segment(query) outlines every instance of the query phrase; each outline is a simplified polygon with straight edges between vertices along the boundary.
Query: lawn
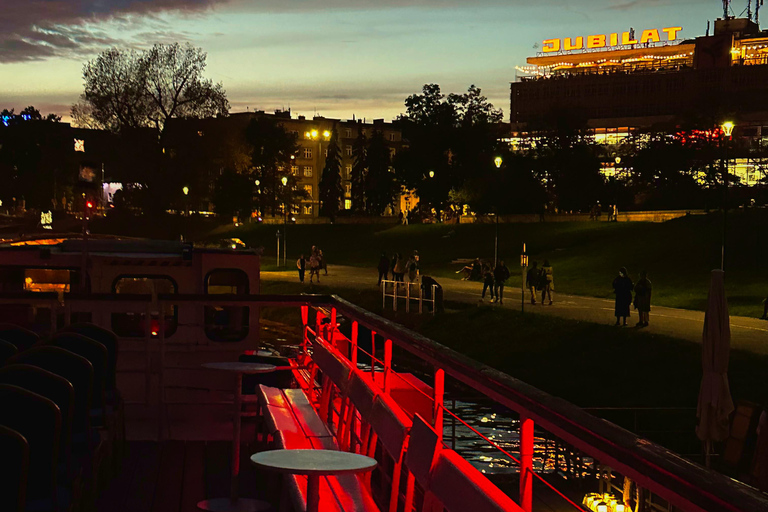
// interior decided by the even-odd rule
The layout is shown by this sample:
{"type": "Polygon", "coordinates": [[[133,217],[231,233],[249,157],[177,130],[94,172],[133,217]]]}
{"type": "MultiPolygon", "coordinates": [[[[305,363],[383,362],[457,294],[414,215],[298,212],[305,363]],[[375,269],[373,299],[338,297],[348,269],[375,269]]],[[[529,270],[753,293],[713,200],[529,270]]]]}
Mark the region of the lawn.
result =
{"type": "MultiPolygon", "coordinates": [[[[626,266],[635,281],[641,269],[646,269],[654,285],[653,302],[658,305],[701,310],[705,308],[711,268],[720,268],[722,217],[718,212],[708,215],[692,216],[663,223],[616,223],[596,222],[505,224],[499,225],[499,252],[512,271],[511,286],[520,286],[519,257],[524,240],[532,262],[548,259],[554,268],[556,290],[565,293],[612,298],[612,281],[620,267],[626,266]]],[[[330,265],[336,264],[375,267],[381,252],[408,254],[417,249],[420,254],[422,273],[445,279],[457,279],[455,272],[460,266],[450,262],[458,258],[493,258],[495,226],[491,224],[461,225],[438,224],[401,226],[371,225],[288,225],[288,254],[293,262],[301,252],[308,253],[312,245],[321,246],[330,265]]],[[[762,299],[768,295],[768,238],[763,233],[768,221],[768,210],[751,210],[727,216],[729,221],[726,255],[726,283],[731,314],[756,317],[762,314],[762,299]]],[[[283,226],[265,225],[247,225],[242,227],[217,230],[214,238],[236,236],[252,246],[264,246],[264,269],[268,272],[274,265],[276,229],[284,230],[283,226]]]]}

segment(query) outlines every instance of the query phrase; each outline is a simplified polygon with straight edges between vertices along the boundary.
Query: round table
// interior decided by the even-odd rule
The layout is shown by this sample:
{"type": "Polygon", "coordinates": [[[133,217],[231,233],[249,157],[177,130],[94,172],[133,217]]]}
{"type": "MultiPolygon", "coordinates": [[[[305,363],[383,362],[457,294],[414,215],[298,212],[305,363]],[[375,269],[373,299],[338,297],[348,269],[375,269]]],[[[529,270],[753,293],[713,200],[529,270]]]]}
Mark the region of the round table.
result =
{"type": "Polygon", "coordinates": [[[229,372],[236,375],[236,385],[234,395],[234,406],[231,475],[230,497],[224,498],[207,499],[197,503],[199,509],[211,512],[259,512],[271,508],[268,503],[258,500],[238,497],[238,481],[240,461],[239,454],[241,432],[242,378],[244,374],[256,374],[267,373],[275,371],[276,366],[268,364],[240,362],[214,362],[201,364],[203,368],[229,372]]]}
{"type": "Polygon", "coordinates": [[[368,472],[376,467],[377,461],[373,458],[358,454],[334,450],[308,449],[282,449],[261,452],[251,455],[251,461],[257,466],[272,471],[289,474],[307,475],[308,479],[307,490],[307,512],[319,512],[319,485],[321,476],[368,472]]]}

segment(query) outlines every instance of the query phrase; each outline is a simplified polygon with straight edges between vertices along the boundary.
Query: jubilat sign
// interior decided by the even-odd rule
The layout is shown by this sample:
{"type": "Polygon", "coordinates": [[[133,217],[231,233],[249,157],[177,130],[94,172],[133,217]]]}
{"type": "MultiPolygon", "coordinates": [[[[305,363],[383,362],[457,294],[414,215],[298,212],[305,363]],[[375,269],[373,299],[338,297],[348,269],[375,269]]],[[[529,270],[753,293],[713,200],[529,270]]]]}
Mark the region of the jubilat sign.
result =
{"type": "Polygon", "coordinates": [[[669,28],[643,30],[638,40],[634,31],[633,28],[628,32],[583,36],[579,36],[574,38],[554,39],[550,39],[544,40],[542,50],[546,53],[575,50],[607,48],[611,47],[637,44],[656,43],[661,42],[663,37],[665,41],[674,41],[677,37],[677,33],[681,31],[683,27],[667,27],[669,28]]]}

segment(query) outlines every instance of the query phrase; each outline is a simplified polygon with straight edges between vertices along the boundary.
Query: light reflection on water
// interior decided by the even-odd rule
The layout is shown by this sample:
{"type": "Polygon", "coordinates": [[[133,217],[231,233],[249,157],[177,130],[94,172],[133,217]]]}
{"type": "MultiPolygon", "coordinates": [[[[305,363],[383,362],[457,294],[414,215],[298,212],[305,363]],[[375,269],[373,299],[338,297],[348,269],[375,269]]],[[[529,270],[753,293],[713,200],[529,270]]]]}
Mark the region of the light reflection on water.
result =
{"type": "MultiPolygon", "coordinates": [[[[468,401],[456,400],[454,409],[451,397],[446,393],[445,404],[448,409],[514,457],[519,460],[519,420],[509,411],[499,406],[468,401]]],[[[519,472],[518,464],[457,420],[455,420],[455,450],[478,469],[487,474],[515,474],[519,472]]],[[[533,465],[535,472],[554,472],[554,462],[552,458],[545,457],[545,453],[553,453],[555,443],[535,435],[533,465]]],[[[444,442],[449,447],[453,447],[453,417],[446,412],[444,420],[444,442]]]]}

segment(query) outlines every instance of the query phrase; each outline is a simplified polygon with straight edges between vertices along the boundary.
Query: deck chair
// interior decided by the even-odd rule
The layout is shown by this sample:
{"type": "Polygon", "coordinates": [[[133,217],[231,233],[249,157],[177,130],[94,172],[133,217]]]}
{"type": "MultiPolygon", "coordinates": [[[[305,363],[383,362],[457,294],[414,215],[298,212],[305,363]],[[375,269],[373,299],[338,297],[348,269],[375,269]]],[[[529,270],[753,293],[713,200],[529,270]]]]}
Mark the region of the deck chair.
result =
{"type": "Polygon", "coordinates": [[[34,332],[17,325],[8,323],[0,323],[0,339],[8,342],[12,344],[17,348],[18,352],[22,352],[30,348],[39,342],[40,340],[39,336],[34,332]]]}
{"type": "Polygon", "coordinates": [[[61,418],[59,408],[50,400],[20,387],[6,384],[0,384],[0,424],[16,431],[27,440],[29,447],[29,467],[26,496],[27,510],[66,510],[68,505],[65,493],[57,491],[56,479],[57,471],[59,438],[61,426],[61,418]]]}
{"type": "Polygon", "coordinates": [[[94,426],[106,426],[106,405],[105,394],[108,366],[108,353],[106,347],[97,341],[82,335],[74,333],[59,333],[52,338],[51,344],[69,351],[86,359],[90,362],[93,368],[93,385],[91,399],[91,421],[94,426]]]}
{"type": "Polygon", "coordinates": [[[108,394],[116,391],[116,371],[118,355],[118,339],[115,333],[109,330],[92,323],[86,322],[82,322],[66,326],[58,331],[61,333],[66,332],[79,334],[94,340],[102,344],[107,349],[107,359],[106,390],[108,394]]]}
{"type": "Polygon", "coordinates": [[[337,437],[344,437],[343,420],[346,412],[349,381],[353,371],[351,363],[337,350],[324,342],[316,340],[314,344],[312,357],[317,367],[323,374],[319,404],[319,414],[321,418],[334,428],[337,437]],[[333,408],[336,389],[340,395],[338,415],[338,424],[334,424],[333,408]]]}
{"type": "Polygon", "coordinates": [[[73,477],[76,471],[72,464],[71,454],[72,432],[72,418],[74,402],[74,390],[71,383],[60,376],[38,367],[24,364],[12,364],[0,368],[0,384],[8,384],[17,386],[42,396],[50,400],[58,406],[61,414],[61,430],[59,452],[65,473],[69,478],[73,477]]]}
{"type": "Polygon", "coordinates": [[[339,439],[339,445],[342,450],[361,453],[365,453],[369,448],[371,428],[368,422],[373,406],[373,401],[378,392],[362,376],[360,370],[355,370],[350,378],[348,394],[351,404],[347,409],[344,420],[344,437],[339,439]],[[360,414],[360,422],[358,426],[356,411],[360,414]]]}
{"type": "Polygon", "coordinates": [[[0,425],[0,453],[2,453],[3,476],[0,480],[0,510],[11,512],[21,512],[25,510],[26,493],[29,464],[29,446],[26,439],[18,432],[5,426],[0,425]]]}
{"type": "Polygon", "coordinates": [[[0,365],[5,364],[7,360],[14,356],[18,351],[15,345],[0,339],[0,365]]]}

